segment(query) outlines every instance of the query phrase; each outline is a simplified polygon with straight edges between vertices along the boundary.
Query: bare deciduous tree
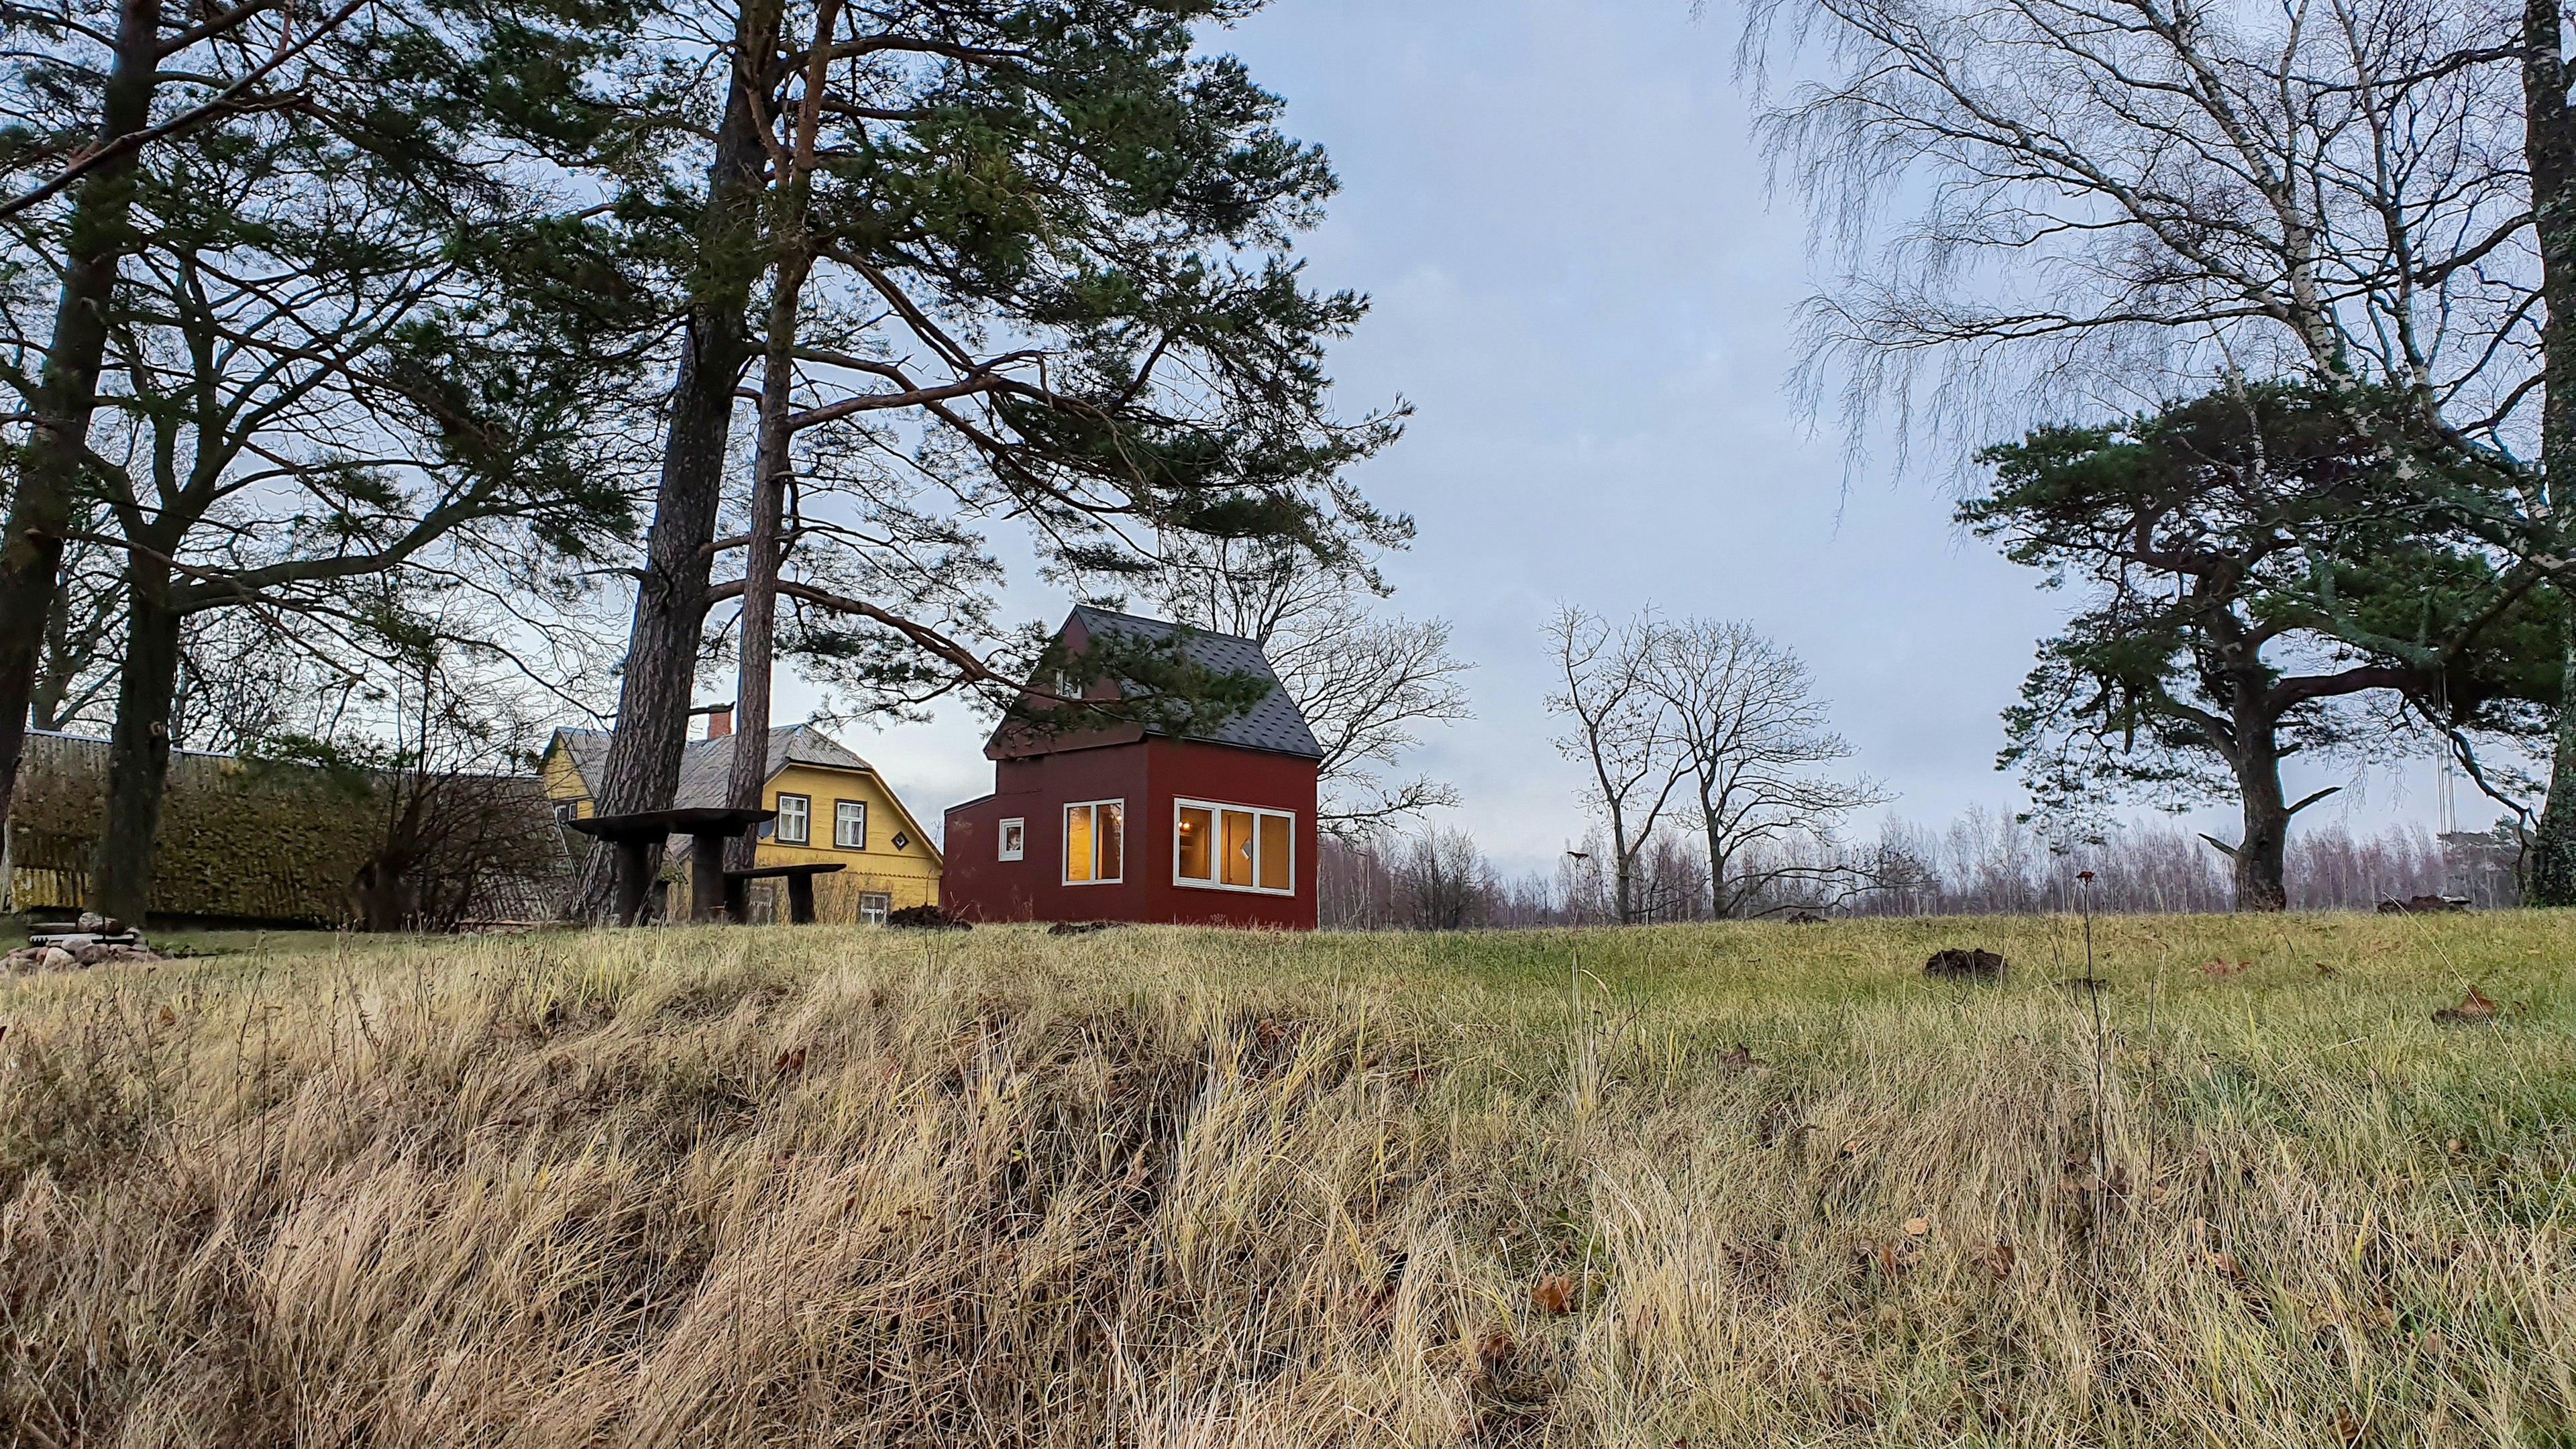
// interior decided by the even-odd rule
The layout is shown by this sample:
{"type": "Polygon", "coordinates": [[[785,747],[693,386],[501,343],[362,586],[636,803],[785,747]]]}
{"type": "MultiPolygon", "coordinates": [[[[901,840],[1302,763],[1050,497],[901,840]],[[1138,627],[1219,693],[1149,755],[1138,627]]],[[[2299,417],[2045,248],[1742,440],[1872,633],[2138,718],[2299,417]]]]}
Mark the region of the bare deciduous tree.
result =
{"type": "MultiPolygon", "coordinates": [[[[1820,228],[1840,236],[1842,276],[1805,307],[1801,382],[1813,399],[1837,398],[1857,440],[1889,408],[1900,429],[1927,404],[1958,443],[2103,407],[2119,412],[2207,392],[2226,379],[2298,378],[2342,399],[2435,508],[2481,545],[2522,560],[2564,592],[2576,578],[2565,504],[2552,490],[2576,465],[2576,203],[2576,111],[2570,111],[2565,0],[2335,0],[2264,8],[2202,0],[1751,0],[1740,58],[1757,80],[1777,61],[1823,59],[1822,77],[1777,94],[1761,122],[1774,155],[1790,165],[1820,228]]],[[[2537,894],[2576,901],[2576,710],[2559,711],[2553,779],[2535,847],[2537,894]]],[[[2412,669],[2440,670],[2440,643],[2386,635],[2350,611],[2324,621],[2344,641],[2412,669]]]]}
{"type": "Polygon", "coordinates": [[[1637,888],[1638,864],[1689,773],[1687,757],[1678,747],[1670,708],[1653,686],[1652,649],[1657,627],[1650,614],[1615,629],[1607,620],[1571,605],[1560,608],[1545,630],[1560,688],[1546,699],[1550,711],[1573,720],[1572,731],[1554,741],[1561,754],[1586,766],[1591,776],[1586,792],[1608,826],[1613,907],[1621,925],[1642,917],[1637,888]]]}
{"type": "Polygon", "coordinates": [[[1255,543],[1177,540],[1166,543],[1164,566],[1148,587],[1156,602],[1179,622],[1260,642],[1289,696],[1297,701],[1321,747],[1319,826],[1352,837],[1459,802],[1454,787],[1426,776],[1392,782],[1383,775],[1420,743],[1420,728],[1472,718],[1463,676],[1473,666],[1451,655],[1449,622],[1379,614],[1370,605],[1382,588],[1367,568],[1327,566],[1302,549],[1255,543]]]}
{"type": "Polygon", "coordinates": [[[1819,769],[1849,758],[1854,749],[1828,728],[1828,708],[1803,660],[1741,621],[1688,620],[1647,627],[1646,686],[1664,705],[1673,746],[1684,761],[1704,837],[1712,913],[1720,919],[1837,903],[1867,886],[1866,877],[1825,861],[1825,852],[1805,854],[1760,849],[1794,837],[1830,846],[1838,828],[1852,813],[1893,799],[1892,793],[1866,777],[1846,781],[1826,777],[1819,769]]]}

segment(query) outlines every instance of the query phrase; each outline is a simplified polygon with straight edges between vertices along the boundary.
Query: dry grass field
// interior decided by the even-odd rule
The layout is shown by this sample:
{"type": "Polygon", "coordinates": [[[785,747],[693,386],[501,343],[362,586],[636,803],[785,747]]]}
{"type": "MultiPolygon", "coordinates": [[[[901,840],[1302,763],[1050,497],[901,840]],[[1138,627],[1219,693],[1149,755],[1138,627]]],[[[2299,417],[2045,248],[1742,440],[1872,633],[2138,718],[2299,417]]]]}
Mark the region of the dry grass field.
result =
{"type": "Polygon", "coordinates": [[[808,928],[329,943],[0,983],[0,1438],[21,1445],[2543,1445],[2576,1443],[2576,915],[2122,919],[2097,923],[2096,993],[2059,984],[2084,972],[2080,924],[2029,919],[1305,940],[1144,928],[1065,938],[1014,928],[943,937],[808,928]],[[1945,945],[1995,946],[2015,962],[2000,986],[1927,981],[1923,958],[1945,945]],[[2474,987],[2495,1015],[2437,1024],[2474,987]]]}

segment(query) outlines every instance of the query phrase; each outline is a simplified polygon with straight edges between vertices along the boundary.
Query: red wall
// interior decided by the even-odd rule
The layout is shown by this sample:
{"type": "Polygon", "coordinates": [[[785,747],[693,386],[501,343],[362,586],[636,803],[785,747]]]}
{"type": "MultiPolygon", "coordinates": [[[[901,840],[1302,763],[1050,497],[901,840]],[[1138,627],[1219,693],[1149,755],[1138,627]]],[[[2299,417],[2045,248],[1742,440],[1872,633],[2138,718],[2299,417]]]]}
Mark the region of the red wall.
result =
{"type": "Polygon", "coordinates": [[[1316,762],[1263,751],[1153,737],[1143,741],[998,761],[995,794],[951,809],[946,815],[944,908],[967,919],[1064,921],[1113,920],[1308,929],[1316,927],[1316,762]],[[1292,812],[1296,818],[1295,895],[1280,896],[1179,886],[1172,880],[1173,802],[1176,796],[1292,812]],[[1063,806],[1113,797],[1127,801],[1125,880],[1115,885],[1067,885],[1062,879],[1063,806]],[[998,861],[998,821],[1016,816],[1029,822],[1023,861],[998,861]]]}

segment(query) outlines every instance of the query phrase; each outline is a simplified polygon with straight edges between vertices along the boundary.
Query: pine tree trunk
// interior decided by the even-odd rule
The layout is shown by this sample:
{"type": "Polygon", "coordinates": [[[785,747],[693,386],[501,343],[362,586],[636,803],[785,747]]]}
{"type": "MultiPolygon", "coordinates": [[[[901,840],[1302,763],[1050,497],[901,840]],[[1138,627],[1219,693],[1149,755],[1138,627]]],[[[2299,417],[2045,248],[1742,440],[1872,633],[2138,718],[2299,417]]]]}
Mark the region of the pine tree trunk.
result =
{"type": "MultiPolygon", "coordinates": [[[[0,547],[0,820],[7,816],[24,742],[43,626],[55,596],[63,545],[60,535],[71,519],[95,404],[117,271],[126,242],[136,160],[130,152],[89,173],[74,189],[56,310],[0,547]]],[[[160,0],[120,0],[118,34],[103,97],[97,144],[110,143],[147,125],[158,67],[160,0]]]]}
{"type": "MultiPolygon", "coordinates": [[[[781,10],[776,0],[753,0],[738,12],[735,69],[709,175],[708,204],[700,219],[685,347],[672,397],[661,475],[621,684],[619,713],[601,780],[592,782],[599,814],[619,814],[668,808],[676,793],[708,596],[713,544],[723,488],[735,394],[750,350],[745,312],[758,273],[759,194],[765,156],[753,88],[777,47],[781,10]]],[[[593,850],[574,912],[592,920],[606,915],[613,898],[613,850],[593,850]]]]}
{"type": "Polygon", "coordinates": [[[2273,912],[2286,909],[2285,869],[2286,839],[2292,812],[2286,804],[2280,776],[2280,754],[2277,739],[2279,720],[2268,700],[2270,681],[2257,669],[2234,674],[2231,719],[2235,737],[2227,756],[2240,793],[2241,833],[2233,852],[2235,910],[2273,912]]]}
{"type": "Polygon", "coordinates": [[[170,720],[177,679],[182,618],[171,606],[171,569],[155,554],[139,549],[129,553],[126,656],[120,673],[117,712],[111,735],[107,791],[93,871],[93,909],[139,926],[145,922],[151,891],[154,858],[172,747],[170,720]]]}
{"type": "Polygon", "coordinates": [[[2282,798],[2276,761],[2268,771],[2268,789],[2257,781],[2240,779],[2243,784],[2241,804],[2242,829],[2234,858],[2235,910],[2275,912],[2286,909],[2285,866],[2287,832],[2291,818],[2282,798]]]}
{"type": "MultiPolygon", "coordinates": [[[[739,652],[734,753],[728,771],[728,804],[738,808],[758,808],[766,779],[775,639],[775,608],[786,493],[790,474],[788,417],[792,400],[793,352],[799,301],[808,263],[799,254],[780,258],[767,325],[767,343],[756,455],[753,508],[738,626],[739,652]]],[[[746,870],[754,866],[759,829],[755,826],[727,843],[727,867],[746,870]]]]}
{"type": "MultiPolygon", "coordinates": [[[[2531,178],[2545,312],[2541,341],[2544,389],[2539,452],[2554,523],[2576,505],[2576,117],[2569,108],[2561,0],[2526,0],[2524,23],[2527,163],[2531,178]]],[[[2563,654],[2565,662],[2550,784],[2531,850],[2526,897],[2532,905],[2576,906],[2576,706],[2576,619],[2570,619],[2563,654]]]]}
{"type": "MultiPolygon", "coordinates": [[[[2536,906],[2576,906],[2576,707],[2563,697],[2555,723],[2551,784],[2529,848],[2524,881],[2526,903],[2536,906]]],[[[2576,681],[2576,613],[2562,619],[2562,681],[2576,681]]],[[[2562,695],[2570,693],[2562,683],[2562,695]]],[[[2576,606],[2576,598],[2565,602],[2576,606]]]]}

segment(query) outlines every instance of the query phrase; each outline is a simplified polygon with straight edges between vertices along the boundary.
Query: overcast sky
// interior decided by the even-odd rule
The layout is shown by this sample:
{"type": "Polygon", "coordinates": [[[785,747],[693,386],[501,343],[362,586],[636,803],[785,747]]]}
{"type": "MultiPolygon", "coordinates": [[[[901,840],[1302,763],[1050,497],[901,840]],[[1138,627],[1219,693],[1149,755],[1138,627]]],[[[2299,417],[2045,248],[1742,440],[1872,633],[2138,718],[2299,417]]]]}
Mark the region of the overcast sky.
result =
{"type": "MultiPolygon", "coordinates": [[[[1404,396],[1418,411],[1405,439],[1357,474],[1370,497],[1418,519],[1418,546],[1392,563],[1393,609],[1454,620],[1458,652],[1474,661],[1475,721],[1436,732],[1413,764],[1459,786],[1466,804],[1443,818],[1468,828],[1505,870],[1543,868],[1585,829],[1577,769],[1554,752],[1540,625],[1560,600],[1618,616],[1641,609],[1748,620],[1810,661],[1863,768],[1901,791],[1894,813],[1944,823],[1972,803],[2011,809],[2021,797],[1992,767],[2004,708],[2063,603],[1952,525],[1941,480],[1892,481],[1883,467],[1847,473],[1841,439],[1800,416],[1787,392],[1793,307],[1822,281],[1795,198],[1768,196],[1721,6],[1695,21],[1685,0],[1279,0],[1252,21],[1217,40],[1287,101],[1289,132],[1327,147],[1344,185],[1327,224],[1303,242],[1314,283],[1371,293],[1373,314],[1331,358],[1343,408],[1354,412],[1404,396]]],[[[883,731],[842,730],[925,818],[991,788],[980,726],[961,716],[883,731]]],[[[2383,777],[2347,797],[2356,825],[2430,813],[2428,773],[2417,783],[2383,777]]],[[[1024,585],[1010,596],[1017,615],[1060,617],[1066,604],[1024,585]]],[[[778,715],[799,719],[812,694],[788,689],[778,715]]]]}

